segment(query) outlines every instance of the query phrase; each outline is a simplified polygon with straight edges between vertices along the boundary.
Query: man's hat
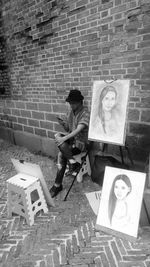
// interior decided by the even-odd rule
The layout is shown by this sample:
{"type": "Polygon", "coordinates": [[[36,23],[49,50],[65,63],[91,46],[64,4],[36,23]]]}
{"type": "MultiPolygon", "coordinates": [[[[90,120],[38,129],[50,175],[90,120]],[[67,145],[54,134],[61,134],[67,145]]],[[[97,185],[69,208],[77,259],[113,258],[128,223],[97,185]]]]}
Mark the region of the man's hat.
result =
{"type": "Polygon", "coordinates": [[[79,102],[84,99],[84,98],[80,91],[76,89],[72,90],[71,89],[67,98],[66,97],[66,102],[79,102]]]}

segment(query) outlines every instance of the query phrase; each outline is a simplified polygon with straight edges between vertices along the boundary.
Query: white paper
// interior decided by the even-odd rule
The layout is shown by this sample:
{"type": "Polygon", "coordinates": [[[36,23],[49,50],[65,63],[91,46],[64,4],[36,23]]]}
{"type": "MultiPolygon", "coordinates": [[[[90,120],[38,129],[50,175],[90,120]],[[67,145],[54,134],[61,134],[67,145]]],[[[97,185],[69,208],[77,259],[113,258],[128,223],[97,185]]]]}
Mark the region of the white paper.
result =
{"type": "Polygon", "coordinates": [[[101,191],[96,191],[88,193],[85,194],[93,211],[94,211],[95,215],[98,215],[99,206],[101,195],[101,191]]]}

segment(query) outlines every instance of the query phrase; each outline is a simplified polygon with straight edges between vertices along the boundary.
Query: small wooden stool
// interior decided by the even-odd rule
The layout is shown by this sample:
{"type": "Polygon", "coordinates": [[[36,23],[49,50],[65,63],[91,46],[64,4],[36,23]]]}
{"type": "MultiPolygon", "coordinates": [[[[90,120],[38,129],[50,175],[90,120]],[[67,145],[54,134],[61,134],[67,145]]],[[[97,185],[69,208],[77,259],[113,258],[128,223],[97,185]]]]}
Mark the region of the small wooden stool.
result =
{"type": "MultiPolygon", "coordinates": [[[[88,173],[88,175],[91,175],[91,170],[90,163],[88,155],[88,150],[87,152],[83,152],[77,155],[74,155],[74,159],[81,164],[81,166],[78,172],[74,172],[76,173],[72,182],[65,196],[64,201],[66,201],[70,191],[76,179],[77,179],[78,182],[82,182],[83,176],[86,173],[88,173]]],[[[74,173],[71,174],[74,175],[74,173]]]]}
{"type": "Polygon", "coordinates": [[[82,182],[83,178],[83,175],[87,173],[90,177],[91,173],[91,170],[89,158],[88,154],[85,152],[83,152],[74,156],[75,160],[81,164],[82,163],[82,166],[77,176],[77,180],[78,182],[82,182]],[[81,162],[83,161],[83,163],[81,162]]]}
{"type": "Polygon", "coordinates": [[[7,206],[8,210],[8,216],[11,217],[13,212],[14,213],[15,213],[22,216],[26,218],[27,224],[31,225],[30,226],[34,224],[34,217],[36,213],[40,210],[43,210],[46,214],[48,211],[48,209],[40,183],[39,179],[35,177],[26,174],[20,173],[16,175],[7,180],[8,196],[7,206]]]}

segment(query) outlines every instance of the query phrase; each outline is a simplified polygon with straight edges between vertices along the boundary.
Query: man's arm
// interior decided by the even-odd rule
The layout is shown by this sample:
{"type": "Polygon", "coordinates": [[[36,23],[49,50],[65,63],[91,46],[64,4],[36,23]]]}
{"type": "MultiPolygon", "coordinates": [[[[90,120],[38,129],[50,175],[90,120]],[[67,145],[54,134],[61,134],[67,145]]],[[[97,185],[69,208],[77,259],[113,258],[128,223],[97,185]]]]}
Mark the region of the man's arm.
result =
{"type": "Polygon", "coordinates": [[[58,136],[60,135],[56,136],[55,140],[56,140],[57,145],[60,145],[64,142],[76,136],[79,132],[83,130],[86,126],[85,124],[79,124],[75,130],[74,130],[70,133],[65,135],[65,136],[62,137],[58,136]]]}
{"type": "Polygon", "coordinates": [[[63,118],[62,118],[58,116],[56,116],[57,119],[59,123],[64,129],[67,133],[69,130],[68,121],[67,120],[67,116],[63,116],[63,118]]]}

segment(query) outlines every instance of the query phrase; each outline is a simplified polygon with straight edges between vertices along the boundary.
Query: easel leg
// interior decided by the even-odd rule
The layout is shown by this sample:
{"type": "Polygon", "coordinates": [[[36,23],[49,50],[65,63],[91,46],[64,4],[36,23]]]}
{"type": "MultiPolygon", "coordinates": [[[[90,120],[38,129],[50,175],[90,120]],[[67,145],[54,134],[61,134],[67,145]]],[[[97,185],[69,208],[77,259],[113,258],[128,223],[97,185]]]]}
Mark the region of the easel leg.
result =
{"type": "Polygon", "coordinates": [[[108,146],[105,142],[103,145],[102,152],[106,151],[108,146]]]}
{"type": "Polygon", "coordinates": [[[132,159],[131,154],[129,150],[128,146],[125,146],[126,150],[127,150],[128,156],[130,160],[132,166],[134,166],[134,163],[132,159]]]}
{"type": "Polygon", "coordinates": [[[119,146],[120,151],[121,159],[122,164],[124,164],[123,154],[122,149],[122,148],[123,147],[119,146]]]}
{"type": "MultiPolygon", "coordinates": [[[[125,145],[125,148],[127,152],[129,160],[130,160],[132,166],[134,166],[134,163],[132,159],[131,154],[129,150],[128,146],[125,145]]],[[[119,146],[120,153],[121,159],[122,164],[124,165],[125,164],[123,154],[123,150],[122,146],[119,146]]],[[[107,149],[108,145],[109,144],[104,143],[103,145],[102,152],[103,152],[107,149]]]]}
{"type": "Polygon", "coordinates": [[[150,224],[150,219],[147,209],[146,204],[144,198],[143,199],[143,203],[146,214],[148,220],[149,226],[150,224]]]}
{"type": "Polygon", "coordinates": [[[79,173],[77,173],[74,178],[72,182],[66,195],[64,199],[65,202],[67,199],[67,197],[75,181],[78,174],[79,173]]]}
{"type": "MultiPolygon", "coordinates": [[[[67,197],[75,181],[80,170],[79,169],[75,176],[72,182],[66,195],[64,199],[65,202],[67,199],[67,197]]],[[[85,156],[82,158],[82,162],[80,168],[81,169],[85,160],[88,153],[88,151],[85,156]]]]}

